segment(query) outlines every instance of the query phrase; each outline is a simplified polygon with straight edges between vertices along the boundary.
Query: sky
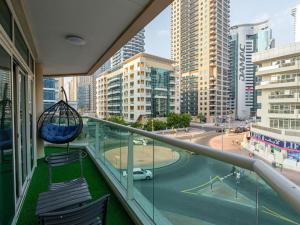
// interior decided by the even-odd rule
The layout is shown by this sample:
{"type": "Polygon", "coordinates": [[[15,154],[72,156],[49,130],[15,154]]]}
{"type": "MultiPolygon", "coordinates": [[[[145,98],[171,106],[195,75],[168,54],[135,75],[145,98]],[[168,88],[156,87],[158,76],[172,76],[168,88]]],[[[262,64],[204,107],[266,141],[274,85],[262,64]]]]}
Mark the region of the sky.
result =
{"type": "MultiPolygon", "coordinates": [[[[300,0],[231,0],[231,25],[235,25],[243,23],[259,22],[264,20],[269,19],[271,27],[273,30],[273,36],[275,39],[276,48],[294,41],[293,26],[293,18],[291,15],[291,9],[300,3],[300,0]]],[[[145,48],[146,52],[152,54],[167,58],[170,58],[171,39],[170,24],[170,7],[168,7],[149,24],[145,27],[145,48]]]]}

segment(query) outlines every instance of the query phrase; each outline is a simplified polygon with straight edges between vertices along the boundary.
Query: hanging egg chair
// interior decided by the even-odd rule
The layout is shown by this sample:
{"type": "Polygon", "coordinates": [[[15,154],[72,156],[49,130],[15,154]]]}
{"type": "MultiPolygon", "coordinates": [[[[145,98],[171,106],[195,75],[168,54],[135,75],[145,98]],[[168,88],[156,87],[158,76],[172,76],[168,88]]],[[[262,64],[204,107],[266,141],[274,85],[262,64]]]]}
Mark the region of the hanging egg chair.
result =
{"type": "Polygon", "coordinates": [[[68,150],[70,141],[71,142],[79,136],[81,132],[83,127],[83,123],[82,118],[78,112],[72,107],[68,103],[67,97],[65,91],[63,87],[61,87],[61,92],[64,94],[66,101],[61,100],[43,112],[38,121],[38,131],[39,137],[48,142],[55,144],[68,144],[68,150]]]}

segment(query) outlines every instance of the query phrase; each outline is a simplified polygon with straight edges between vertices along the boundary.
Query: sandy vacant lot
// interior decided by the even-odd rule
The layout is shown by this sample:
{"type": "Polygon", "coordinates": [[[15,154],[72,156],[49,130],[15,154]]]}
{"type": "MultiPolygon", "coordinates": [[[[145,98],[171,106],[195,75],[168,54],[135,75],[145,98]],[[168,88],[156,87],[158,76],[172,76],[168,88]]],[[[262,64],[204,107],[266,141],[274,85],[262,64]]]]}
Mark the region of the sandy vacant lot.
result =
{"type": "MultiPolygon", "coordinates": [[[[153,162],[155,168],[162,167],[171,164],[175,162],[179,159],[180,155],[176,152],[169,148],[158,146],[153,147],[152,145],[134,145],[134,167],[149,168],[153,168],[153,162]]],[[[105,158],[110,161],[113,166],[118,169],[126,169],[127,167],[128,150],[127,147],[123,147],[114,149],[105,152],[105,158]]]]}
{"type": "MultiPolygon", "coordinates": [[[[224,134],[223,137],[223,149],[229,151],[239,151],[242,149],[241,142],[243,142],[245,135],[245,133],[240,133],[238,134],[234,133],[230,133],[228,134],[224,134]]],[[[222,135],[217,135],[219,136],[214,137],[209,140],[209,146],[216,149],[222,149],[222,135]]]]}

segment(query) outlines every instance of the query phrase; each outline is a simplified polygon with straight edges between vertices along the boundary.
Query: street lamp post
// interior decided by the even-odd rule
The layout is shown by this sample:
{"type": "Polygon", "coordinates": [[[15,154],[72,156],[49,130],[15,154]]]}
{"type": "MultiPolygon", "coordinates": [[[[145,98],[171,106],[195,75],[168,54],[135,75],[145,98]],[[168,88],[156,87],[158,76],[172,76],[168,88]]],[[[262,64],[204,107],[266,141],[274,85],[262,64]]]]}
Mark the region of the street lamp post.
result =
{"type": "MultiPolygon", "coordinates": [[[[224,143],[224,142],[223,138],[224,140],[223,135],[224,130],[225,132],[224,128],[224,124],[222,124],[221,127],[221,135],[222,133],[221,138],[221,146],[222,144],[221,149],[223,153],[224,150],[223,145],[224,143]]],[[[223,122],[223,121],[222,120],[222,122],[223,122]]]]}
{"type": "Polygon", "coordinates": [[[238,194],[238,186],[240,182],[240,172],[237,172],[236,175],[236,196],[235,196],[237,200],[238,194]]]}

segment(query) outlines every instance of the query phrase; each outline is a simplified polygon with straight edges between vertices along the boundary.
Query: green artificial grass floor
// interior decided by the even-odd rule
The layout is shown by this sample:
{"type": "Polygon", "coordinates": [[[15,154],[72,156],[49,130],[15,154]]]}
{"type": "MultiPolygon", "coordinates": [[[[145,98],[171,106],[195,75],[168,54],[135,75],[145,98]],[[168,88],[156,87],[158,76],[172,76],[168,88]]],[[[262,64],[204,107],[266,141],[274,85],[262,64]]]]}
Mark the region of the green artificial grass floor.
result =
{"type": "MultiPolygon", "coordinates": [[[[106,183],[104,179],[90,158],[87,156],[83,161],[83,168],[84,176],[88,183],[91,194],[94,200],[95,200],[108,193],[111,195],[109,201],[107,223],[109,225],[132,225],[133,223],[119,201],[113,194],[106,183]]],[[[17,225],[33,225],[38,224],[37,218],[35,214],[36,205],[39,193],[47,191],[48,187],[48,168],[46,164],[43,159],[39,159],[37,163],[37,167],[35,171],[30,185],[18,220],[17,225]]],[[[54,182],[58,182],[71,179],[80,176],[80,170],[79,163],[76,164],[59,167],[53,169],[53,174],[54,182]]],[[[58,148],[49,147],[45,148],[45,155],[56,152],[64,151],[66,150],[62,148],[58,148]]]]}

